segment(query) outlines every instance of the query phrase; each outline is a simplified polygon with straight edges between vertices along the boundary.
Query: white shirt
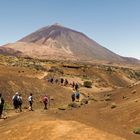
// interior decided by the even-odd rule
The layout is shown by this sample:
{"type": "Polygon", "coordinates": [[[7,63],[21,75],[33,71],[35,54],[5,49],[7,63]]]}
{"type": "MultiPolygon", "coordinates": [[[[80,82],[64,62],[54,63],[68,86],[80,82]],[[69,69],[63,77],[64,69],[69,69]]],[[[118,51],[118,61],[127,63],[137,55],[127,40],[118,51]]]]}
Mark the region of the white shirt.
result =
{"type": "Polygon", "coordinates": [[[28,101],[33,101],[33,97],[31,96],[29,96],[28,99],[28,101]]]}

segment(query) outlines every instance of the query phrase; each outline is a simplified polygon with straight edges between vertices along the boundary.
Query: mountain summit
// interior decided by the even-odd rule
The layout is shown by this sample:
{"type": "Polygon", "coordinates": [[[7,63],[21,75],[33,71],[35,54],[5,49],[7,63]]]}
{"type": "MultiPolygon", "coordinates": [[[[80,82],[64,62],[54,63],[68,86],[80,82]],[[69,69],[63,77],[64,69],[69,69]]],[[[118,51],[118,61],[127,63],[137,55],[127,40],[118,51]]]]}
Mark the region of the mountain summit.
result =
{"type": "Polygon", "coordinates": [[[33,57],[41,59],[45,59],[66,60],[72,60],[87,61],[100,60],[110,62],[123,62],[128,61],[128,57],[126,60],[125,58],[118,55],[105,48],[99,44],[82,33],[62,26],[58,24],[55,24],[50,26],[44,27],[36,31],[14,43],[3,46],[0,50],[1,53],[13,54],[15,55],[28,56],[33,57]]]}

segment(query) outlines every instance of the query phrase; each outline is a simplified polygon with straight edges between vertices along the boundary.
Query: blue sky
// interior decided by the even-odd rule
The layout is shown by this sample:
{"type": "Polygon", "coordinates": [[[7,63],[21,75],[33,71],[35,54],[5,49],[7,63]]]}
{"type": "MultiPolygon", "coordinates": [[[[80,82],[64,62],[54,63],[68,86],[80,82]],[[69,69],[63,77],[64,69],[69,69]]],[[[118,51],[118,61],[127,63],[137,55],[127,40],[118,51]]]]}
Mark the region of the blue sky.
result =
{"type": "Polygon", "coordinates": [[[42,27],[53,24],[57,22],[65,26],[82,32],[99,43],[103,46],[113,51],[118,54],[125,56],[135,57],[140,59],[140,0],[0,0],[0,45],[2,45],[10,42],[14,42],[31,33],[42,27]]]}

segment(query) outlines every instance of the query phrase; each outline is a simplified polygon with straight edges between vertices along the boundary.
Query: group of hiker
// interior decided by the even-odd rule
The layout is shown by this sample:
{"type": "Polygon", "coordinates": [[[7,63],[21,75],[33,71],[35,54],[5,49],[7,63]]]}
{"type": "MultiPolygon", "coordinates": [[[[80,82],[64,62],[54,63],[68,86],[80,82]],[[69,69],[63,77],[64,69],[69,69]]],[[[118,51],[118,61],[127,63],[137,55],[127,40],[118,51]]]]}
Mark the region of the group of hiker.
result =
{"type": "Polygon", "coordinates": [[[71,98],[72,102],[76,102],[75,101],[79,102],[80,98],[80,93],[77,89],[76,92],[74,89],[73,92],[71,96],[71,98]]]}
{"type": "MultiPolygon", "coordinates": [[[[20,95],[17,91],[14,96],[12,98],[13,106],[15,110],[16,114],[18,112],[22,112],[22,108],[23,100],[21,94],[20,95]]],[[[2,117],[5,102],[4,97],[3,99],[1,92],[0,94],[0,120],[2,118],[3,120],[3,115],[2,117]]],[[[33,102],[34,102],[33,98],[33,94],[31,92],[28,98],[29,107],[29,111],[33,111],[33,102]]],[[[42,101],[44,105],[44,109],[48,109],[49,98],[46,94],[42,99],[42,101]]]]}
{"type": "MultiPolygon", "coordinates": [[[[12,98],[13,106],[15,110],[15,112],[22,112],[22,108],[23,100],[22,95],[20,93],[16,92],[14,96],[12,98]]],[[[72,102],[79,102],[80,96],[79,87],[78,83],[76,83],[73,81],[74,82],[69,85],[71,85],[73,89],[73,94],[72,92],[71,98],[72,102]]],[[[31,92],[27,99],[28,101],[29,107],[29,111],[33,111],[33,104],[34,102],[33,95],[31,92]]],[[[1,92],[0,94],[0,118],[2,118],[2,115],[5,102],[4,97],[3,99],[1,92]]],[[[48,106],[50,102],[49,96],[45,95],[44,97],[43,95],[42,102],[44,105],[44,109],[48,109],[48,106]]],[[[60,81],[60,84],[65,86],[69,84],[69,83],[67,79],[65,79],[61,78],[60,81]]],[[[53,83],[55,82],[56,84],[59,80],[57,79],[51,78],[47,81],[53,83]]]]}
{"type": "Polygon", "coordinates": [[[59,78],[50,77],[49,79],[48,77],[48,82],[54,84],[55,83],[56,84],[60,84],[62,86],[66,86],[70,85],[73,89],[78,90],[79,86],[77,82],[76,84],[74,81],[71,83],[66,79],[62,78],[58,79],[59,78]]]}
{"type": "Polygon", "coordinates": [[[62,86],[65,85],[63,86],[67,86],[69,83],[67,79],[62,78],[58,79],[60,78],[49,77],[51,78],[48,78],[48,82],[54,84],[52,83],[59,84],[62,86]]]}
{"type": "Polygon", "coordinates": [[[60,84],[62,87],[62,85],[66,86],[69,85],[73,88],[73,92],[71,96],[72,103],[73,102],[78,101],[79,103],[80,95],[78,88],[79,90],[79,84],[74,82],[74,81],[71,83],[69,83],[67,79],[61,78],[60,79],[51,77],[49,78],[48,79],[48,83],[49,81],[52,85],[53,83],[60,84]]]}
{"type": "MultiPolygon", "coordinates": [[[[20,113],[22,110],[22,103],[23,103],[22,99],[21,94],[20,95],[17,91],[16,93],[13,97],[12,99],[13,101],[14,108],[15,110],[19,109],[20,113]]],[[[28,98],[29,106],[29,110],[32,111],[33,111],[33,102],[34,102],[33,98],[33,94],[31,92],[28,98]]],[[[42,99],[42,101],[44,105],[44,109],[48,109],[49,98],[46,94],[42,99]]]]}
{"type": "MultiPolygon", "coordinates": [[[[20,95],[17,91],[14,96],[12,98],[13,106],[15,110],[15,112],[22,112],[22,108],[23,100],[21,94],[20,95]]],[[[28,98],[29,106],[29,110],[33,111],[32,104],[33,106],[33,100],[32,93],[31,93],[28,98]]]]}

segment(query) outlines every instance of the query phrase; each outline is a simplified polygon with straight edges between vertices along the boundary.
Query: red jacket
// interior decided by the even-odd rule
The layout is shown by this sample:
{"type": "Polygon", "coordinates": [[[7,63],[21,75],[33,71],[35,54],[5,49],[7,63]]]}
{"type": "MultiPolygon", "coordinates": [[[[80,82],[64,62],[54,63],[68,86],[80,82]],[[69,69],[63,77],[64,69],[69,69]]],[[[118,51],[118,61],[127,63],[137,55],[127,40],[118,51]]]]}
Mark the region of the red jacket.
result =
{"type": "Polygon", "coordinates": [[[48,103],[49,101],[48,97],[46,95],[43,99],[44,104],[45,103],[48,103]]]}

